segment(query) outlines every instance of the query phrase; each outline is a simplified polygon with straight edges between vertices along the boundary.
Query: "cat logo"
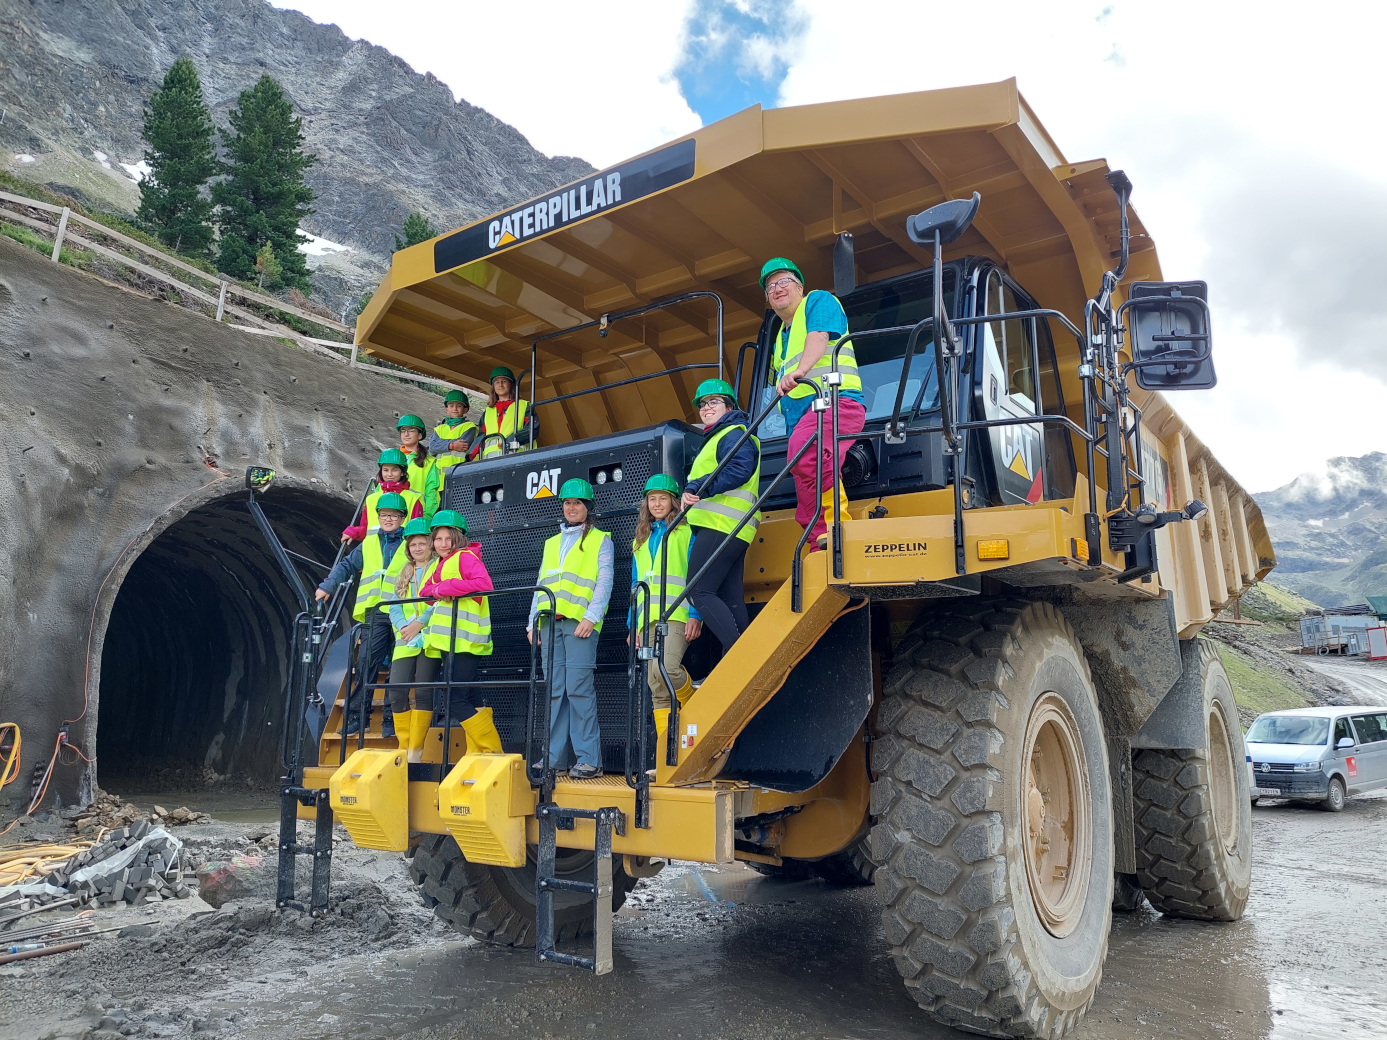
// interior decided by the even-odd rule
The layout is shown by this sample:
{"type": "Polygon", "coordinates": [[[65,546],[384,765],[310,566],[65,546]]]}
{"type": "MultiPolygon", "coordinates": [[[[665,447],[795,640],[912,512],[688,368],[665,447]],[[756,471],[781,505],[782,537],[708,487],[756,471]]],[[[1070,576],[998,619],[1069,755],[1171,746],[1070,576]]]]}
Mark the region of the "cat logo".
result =
{"type": "Polygon", "coordinates": [[[534,471],[527,474],[526,483],[526,499],[531,499],[552,497],[558,492],[561,467],[547,470],[534,471]]]}

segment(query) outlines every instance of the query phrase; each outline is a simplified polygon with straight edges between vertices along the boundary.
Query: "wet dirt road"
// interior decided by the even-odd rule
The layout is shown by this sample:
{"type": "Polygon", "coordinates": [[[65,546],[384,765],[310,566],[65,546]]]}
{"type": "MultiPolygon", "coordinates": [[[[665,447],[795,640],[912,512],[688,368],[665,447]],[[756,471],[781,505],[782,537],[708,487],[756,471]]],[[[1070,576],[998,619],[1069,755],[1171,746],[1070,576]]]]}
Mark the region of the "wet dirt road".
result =
{"type": "Polygon", "coordinates": [[[1328,658],[1308,657],[1304,660],[1310,667],[1345,684],[1353,691],[1357,703],[1369,705],[1387,706],[1387,662],[1373,662],[1365,659],[1337,658],[1331,662],[1328,658]]]}
{"type": "MultiPolygon", "coordinates": [[[[425,951],[376,955],[339,949],[342,959],[242,980],[207,996],[204,1013],[214,1018],[234,1014],[239,1035],[314,1037],[486,1037],[737,1038],[906,1038],[959,1036],[928,1022],[912,1003],[880,945],[873,891],[831,889],[818,882],[772,881],[739,867],[671,869],[638,889],[616,927],[617,971],[600,979],[536,965],[529,953],[488,949],[466,940],[425,951]]],[[[1099,999],[1074,1037],[1109,1040],[1155,1037],[1306,1040],[1387,1037],[1387,882],[1380,867],[1387,855],[1387,796],[1354,798],[1341,815],[1272,802],[1255,808],[1256,879],[1246,918],[1233,925],[1210,925],[1163,918],[1147,910],[1117,917],[1099,999]]]]}

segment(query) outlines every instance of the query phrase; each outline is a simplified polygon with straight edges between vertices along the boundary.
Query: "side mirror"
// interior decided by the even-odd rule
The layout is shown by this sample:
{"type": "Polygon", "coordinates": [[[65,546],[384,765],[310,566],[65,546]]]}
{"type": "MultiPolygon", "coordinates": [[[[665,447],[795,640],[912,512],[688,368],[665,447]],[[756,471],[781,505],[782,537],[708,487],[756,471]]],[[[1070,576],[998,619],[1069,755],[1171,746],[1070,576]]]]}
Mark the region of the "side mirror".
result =
{"type": "Polygon", "coordinates": [[[841,299],[851,293],[856,288],[855,252],[853,236],[846,231],[837,236],[833,249],[832,258],[834,295],[841,299]]]}
{"type": "Polygon", "coordinates": [[[273,483],[277,475],[272,468],[256,466],[251,466],[246,469],[246,488],[253,491],[264,491],[273,483]]]}
{"type": "Polygon", "coordinates": [[[951,243],[961,236],[971,224],[980,206],[981,196],[975,191],[970,200],[953,200],[938,204],[923,212],[908,217],[906,223],[907,234],[914,243],[921,246],[933,247],[935,233],[939,233],[941,245],[951,243]]]}
{"type": "Polygon", "coordinates": [[[1217,383],[1211,353],[1210,313],[1207,303],[1207,286],[1204,281],[1191,282],[1136,282],[1131,285],[1129,299],[1119,310],[1118,320],[1125,323],[1129,332],[1133,361],[1124,368],[1135,371],[1138,387],[1149,390],[1188,389],[1209,389],[1217,383]]]}
{"type": "Polygon", "coordinates": [[[1354,747],[1354,743],[1351,737],[1342,737],[1337,741],[1336,748],[1339,749],[1345,749],[1354,747]]]}

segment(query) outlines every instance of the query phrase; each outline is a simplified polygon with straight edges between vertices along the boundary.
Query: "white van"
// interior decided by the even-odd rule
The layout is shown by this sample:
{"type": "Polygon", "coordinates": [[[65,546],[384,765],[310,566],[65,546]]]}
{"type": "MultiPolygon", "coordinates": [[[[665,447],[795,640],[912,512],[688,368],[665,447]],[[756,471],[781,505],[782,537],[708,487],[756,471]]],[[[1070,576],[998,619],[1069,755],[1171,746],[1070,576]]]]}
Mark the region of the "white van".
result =
{"type": "Polygon", "coordinates": [[[1387,707],[1337,706],[1294,709],[1266,713],[1258,717],[1245,736],[1254,785],[1250,799],[1255,805],[1262,796],[1317,801],[1328,811],[1342,811],[1347,797],[1387,786],[1387,707]]]}

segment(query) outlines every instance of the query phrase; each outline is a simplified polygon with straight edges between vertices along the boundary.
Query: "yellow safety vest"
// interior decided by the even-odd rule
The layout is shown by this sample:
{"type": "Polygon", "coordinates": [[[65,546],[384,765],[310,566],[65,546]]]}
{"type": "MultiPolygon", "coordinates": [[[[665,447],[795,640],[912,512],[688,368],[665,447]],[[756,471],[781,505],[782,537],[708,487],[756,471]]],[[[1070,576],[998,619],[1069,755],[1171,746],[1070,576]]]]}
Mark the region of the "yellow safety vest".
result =
{"type": "MultiPolygon", "coordinates": [[[[602,545],[610,540],[610,534],[594,528],[574,543],[566,556],[560,558],[562,534],[556,534],[546,541],[537,584],[547,587],[555,596],[558,617],[582,620],[596,589],[599,572],[599,553],[602,545]]],[[[541,595],[539,601],[541,610],[548,606],[548,598],[541,595]]],[[[602,619],[595,624],[596,631],[601,632],[602,619]]]]}
{"type": "Polygon", "coordinates": [[[392,579],[387,583],[386,576],[388,567],[394,567],[394,575],[399,574],[408,555],[403,538],[387,566],[381,550],[381,540],[378,533],[369,534],[362,543],[363,565],[353,610],[353,618],[359,622],[364,622],[368,611],[382,600],[395,598],[392,579]],[[387,585],[391,586],[386,594],[387,585]]]}
{"type": "MultiPolygon", "coordinates": [[[[792,320],[788,336],[777,336],[775,354],[773,360],[777,376],[782,377],[796,369],[804,352],[807,336],[806,311],[808,296],[801,302],[792,320]]],[[[862,386],[855,357],[855,350],[850,338],[839,352],[838,367],[843,378],[839,391],[862,391],[862,386]]],[[[822,378],[832,367],[832,353],[837,340],[830,337],[828,347],[806,376],[826,388],[822,378]]],[[[793,398],[805,397],[813,393],[810,388],[798,383],[787,395],[793,398]]]]}
{"type": "MultiPolygon", "coordinates": [[[[759,489],[759,440],[753,436],[750,441],[757,447],[758,459],[753,475],[740,488],[703,498],[687,512],[687,520],[690,525],[708,528],[729,534],[755,506],[759,489]]],[[[743,423],[726,427],[704,444],[692,467],[688,480],[692,482],[711,473],[717,466],[717,444],[730,434],[739,437],[746,428],[743,423]]],[[[753,540],[761,519],[759,509],[738,533],[737,537],[750,544],[753,540]]]]}
{"type": "MultiPolygon", "coordinates": [[[[446,442],[450,443],[463,438],[468,432],[477,430],[477,425],[462,417],[455,424],[445,421],[434,428],[434,433],[446,442]]],[[[466,462],[466,455],[447,452],[436,457],[437,465],[445,472],[455,465],[466,462]]]]}
{"type": "Polygon", "coordinates": [[[483,460],[501,455],[505,450],[504,444],[515,438],[519,446],[518,450],[526,450],[530,447],[527,436],[523,438],[518,437],[517,432],[524,423],[528,413],[528,402],[516,399],[506,410],[504,418],[498,419],[496,406],[488,406],[483,417],[482,435],[484,440],[480,455],[483,460]]]}
{"type": "MultiPolygon", "coordinates": [[[[489,597],[466,596],[453,599],[440,599],[435,602],[425,636],[425,644],[428,649],[447,653],[454,611],[458,614],[453,649],[455,653],[468,653],[478,655],[490,655],[493,649],[489,597]]],[[[461,578],[460,556],[471,551],[464,548],[435,563],[431,570],[437,576],[427,580],[441,581],[461,578]]]]}
{"type": "MultiPolygon", "coordinates": [[[[367,539],[376,534],[380,533],[380,525],[377,505],[382,495],[390,493],[378,490],[367,497],[365,507],[367,518],[367,539]]],[[[398,493],[405,499],[406,505],[405,522],[412,516],[414,507],[421,499],[421,494],[410,488],[398,493]]]]}
{"type": "MultiPolygon", "coordinates": [[[[671,534],[667,530],[652,554],[651,547],[652,537],[639,546],[633,545],[633,555],[638,580],[646,582],[650,589],[650,613],[655,620],[660,617],[661,586],[661,560],[665,553],[664,541],[668,541],[667,567],[663,587],[666,607],[682,594],[686,586],[689,548],[693,532],[687,523],[680,523],[671,534]]],[[[689,619],[687,598],[671,615],[668,620],[683,622],[689,619]]],[[[642,597],[641,608],[637,613],[635,624],[639,630],[644,626],[644,606],[642,597]]]]}
{"type": "MultiPolygon", "coordinates": [[[[418,598],[423,576],[430,568],[417,569],[404,595],[399,595],[395,589],[395,583],[408,561],[408,554],[397,552],[384,573],[381,594],[382,600],[409,599],[418,598]]],[[[400,629],[396,628],[392,660],[418,656],[424,648],[404,645],[401,640],[400,629]]],[[[401,604],[407,625],[428,610],[429,604],[422,602],[401,604]]],[[[381,613],[389,614],[390,606],[380,606],[381,613]]]]}
{"type": "Polygon", "coordinates": [[[408,457],[407,474],[410,490],[421,496],[424,520],[430,521],[439,504],[441,478],[441,474],[437,469],[437,461],[432,455],[426,456],[424,465],[417,465],[413,460],[419,456],[415,454],[408,457]]]}

